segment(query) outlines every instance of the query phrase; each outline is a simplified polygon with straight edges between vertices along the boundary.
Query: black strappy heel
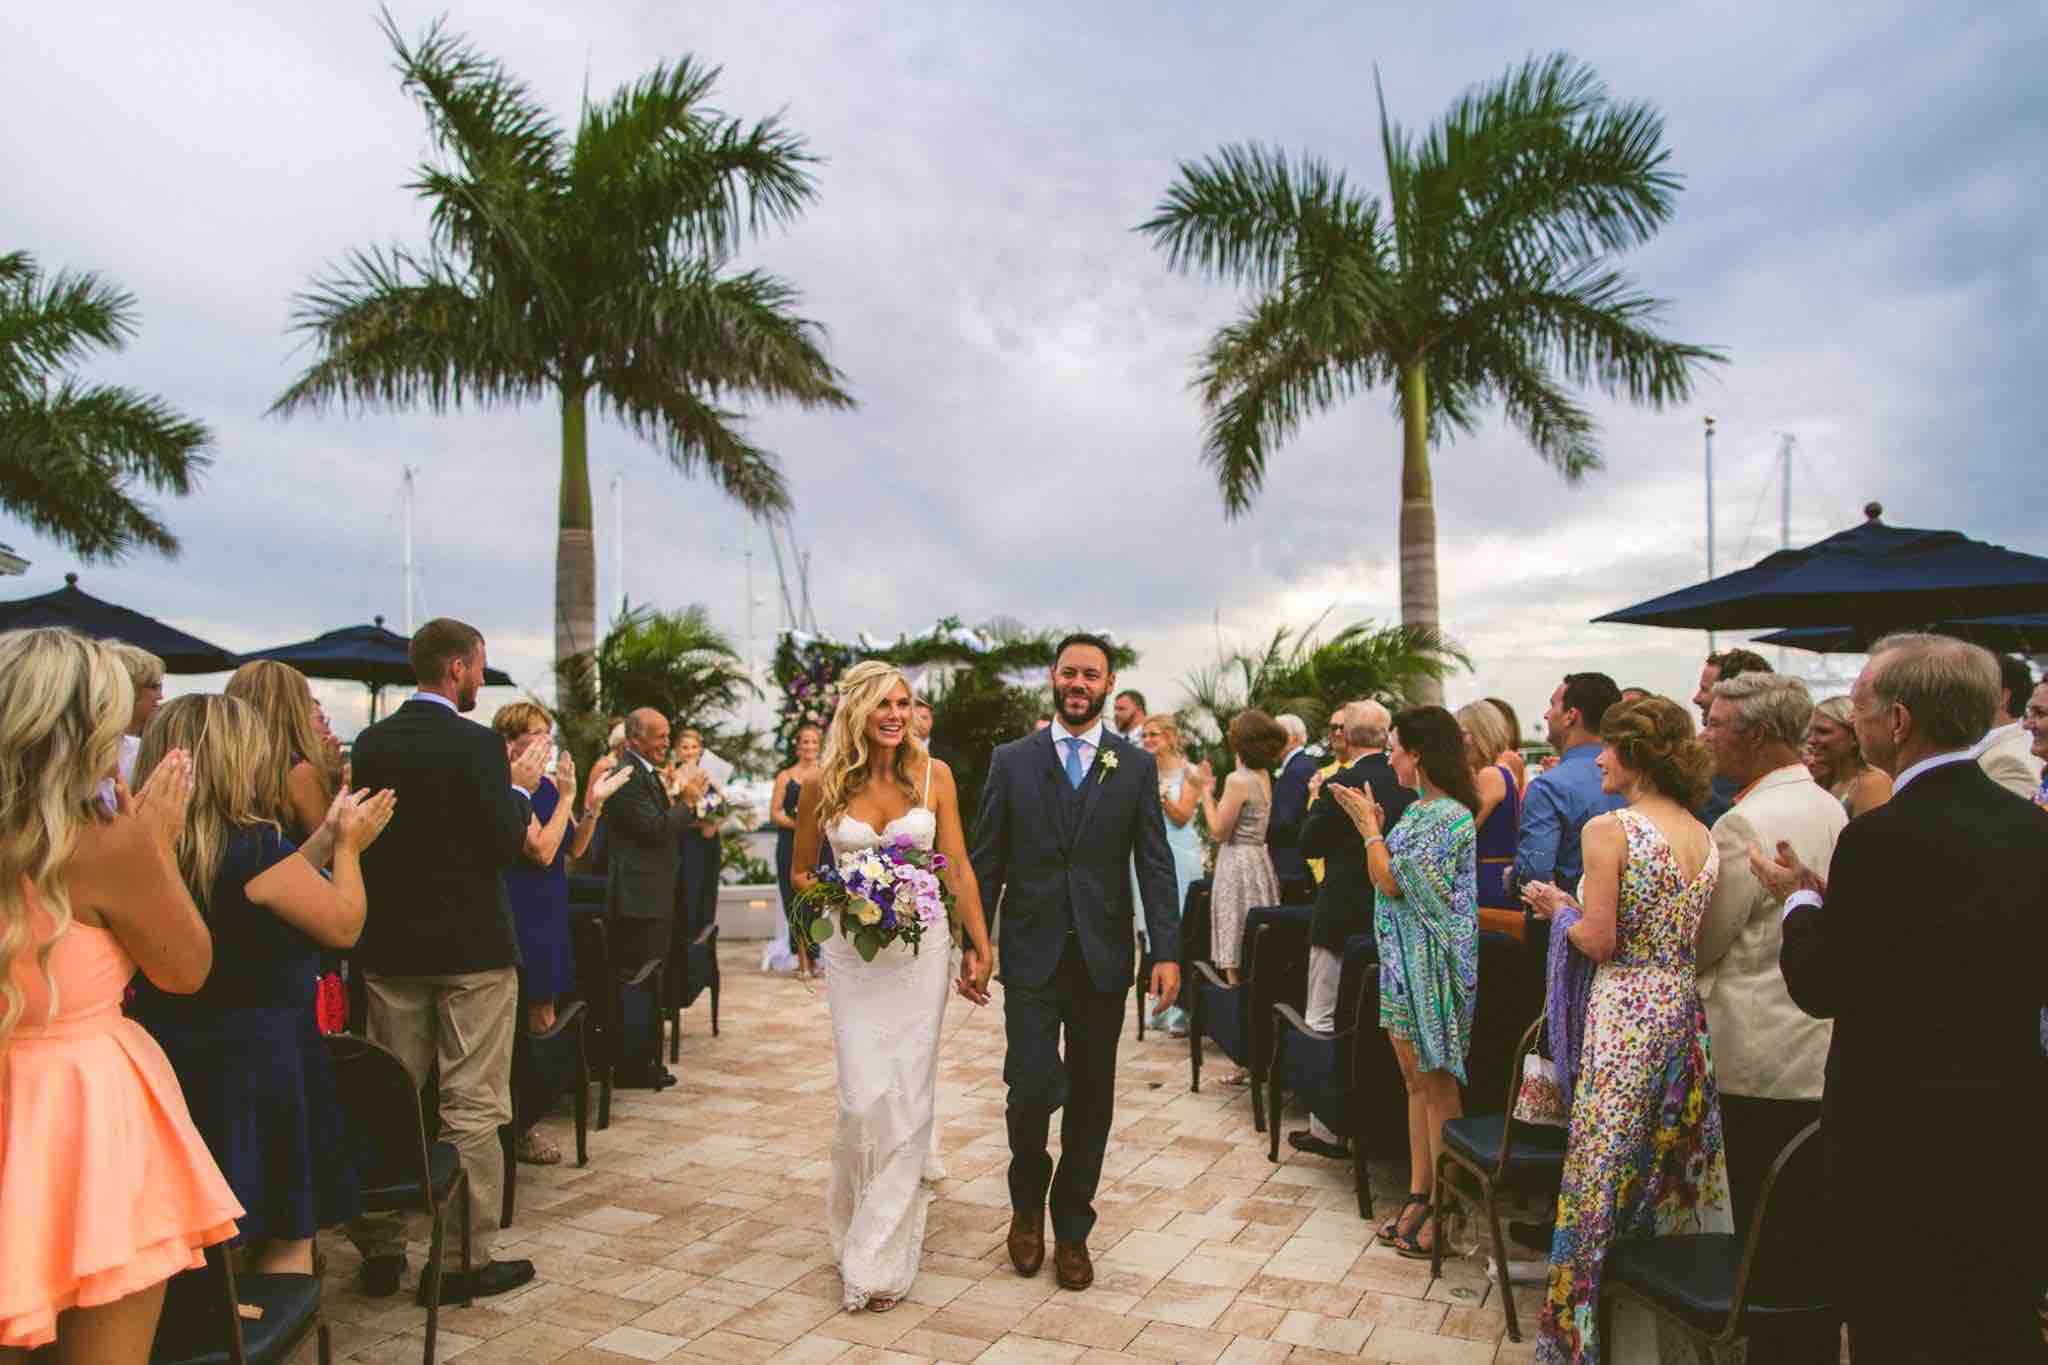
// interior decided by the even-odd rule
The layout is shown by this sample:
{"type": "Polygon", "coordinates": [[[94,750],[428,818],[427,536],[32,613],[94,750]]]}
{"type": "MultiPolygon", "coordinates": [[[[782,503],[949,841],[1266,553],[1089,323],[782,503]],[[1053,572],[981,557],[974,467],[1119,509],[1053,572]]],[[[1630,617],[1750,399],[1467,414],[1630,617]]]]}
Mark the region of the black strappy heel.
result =
{"type": "Polygon", "coordinates": [[[1399,1237],[1399,1229],[1408,1209],[1419,1204],[1427,1209],[1430,1201],[1428,1192],[1419,1193],[1411,1191],[1401,1209],[1393,1218],[1381,1225],[1376,1234],[1376,1240],[1385,1245],[1393,1245],[1399,1237]]]}

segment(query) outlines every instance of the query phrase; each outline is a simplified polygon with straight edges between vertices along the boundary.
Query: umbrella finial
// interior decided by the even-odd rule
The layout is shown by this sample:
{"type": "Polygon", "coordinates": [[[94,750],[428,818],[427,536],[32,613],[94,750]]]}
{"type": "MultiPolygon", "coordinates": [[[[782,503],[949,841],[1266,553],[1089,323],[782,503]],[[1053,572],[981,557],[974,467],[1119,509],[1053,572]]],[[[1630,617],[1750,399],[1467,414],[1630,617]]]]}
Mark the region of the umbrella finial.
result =
{"type": "Polygon", "coordinates": [[[1873,522],[1879,521],[1883,513],[1883,505],[1879,502],[1874,500],[1866,503],[1863,510],[1867,520],[1873,522]]]}
{"type": "Polygon", "coordinates": [[[79,575],[75,572],[67,572],[65,575],[65,582],[68,587],[76,588],[79,580],[79,575]]]}

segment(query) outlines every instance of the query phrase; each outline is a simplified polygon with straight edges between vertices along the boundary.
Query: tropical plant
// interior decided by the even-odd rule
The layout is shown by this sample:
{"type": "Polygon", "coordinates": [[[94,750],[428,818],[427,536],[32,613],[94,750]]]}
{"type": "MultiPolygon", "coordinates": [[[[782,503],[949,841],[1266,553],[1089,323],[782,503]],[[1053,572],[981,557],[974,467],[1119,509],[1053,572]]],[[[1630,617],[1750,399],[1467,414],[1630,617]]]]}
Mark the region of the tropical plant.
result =
{"type": "MultiPolygon", "coordinates": [[[[1609,257],[1648,241],[1671,216],[1681,179],[1668,169],[1661,117],[1649,103],[1613,101],[1592,68],[1560,53],[1528,61],[1464,95],[1420,138],[1390,119],[1381,93],[1378,120],[1388,188],[1385,201],[1364,193],[1322,160],[1236,143],[1199,162],[1183,163],[1152,218],[1140,226],[1175,269],[1230,281],[1253,291],[1243,316],[1217,331],[1199,360],[1196,381],[1208,418],[1202,458],[1217,476],[1228,515],[1244,514],[1265,482],[1269,455],[1303,423],[1366,388],[1392,386],[1401,425],[1400,620],[1425,631],[1440,628],[1430,446],[1453,432],[1470,432],[1484,407],[1497,402],[1542,458],[1572,483],[1602,464],[1593,416],[1564,386],[1588,386],[1654,409],[1688,398],[1701,366],[1723,359],[1715,350],[1665,339],[1653,329],[1663,305],[1609,265],[1609,257]]],[[[1413,694],[1435,700],[1439,690],[1424,675],[1413,694]]]]}
{"type": "Polygon", "coordinates": [[[1009,682],[993,670],[978,667],[958,670],[932,689],[934,749],[952,770],[964,823],[971,824],[977,814],[995,746],[1030,734],[1039,715],[1050,708],[1049,691],[1043,687],[1028,687],[1009,682]]]}
{"type": "Polygon", "coordinates": [[[180,542],[152,509],[134,497],[137,483],[174,496],[187,496],[207,464],[212,437],[204,425],[177,412],[165,399],[122,387],[83,382],[66,371],[94,349],[121,350],[137,331],[134,296],[90,273],[61,272],[47,277],[27,252],[0,253],[0,507],[85,561],[114,561],[138,546],[175,557],[180,542]]]}
{"type": "Polygon", "coordinates": [[[641,707],[653,708],[676,722],[706,728],[717,716],[735,711],[749,695],[760,695],[731,639],[712,624],[705,606],[693,605],[680,612],[659,611],[645,606],[630,609],[614,622],[597,652],[600,679],[599,704],[604,713],[622,714],[641,707]]]}
{"type": "Polygon", "coordinates": [[[805,141],[774,116],[748,126],[709,107],[718,70],[689,57],[657,67],[601,104],[584,103],[574,136],[567,135],[520,80],[438,23],[409,45],[386,12],[382,20],[404,88],[422,106],[434,152],[407,185],[431,205],[428,249],[361,248],[295,298],[294,327],[312,342],[317,357],[272,406],[282,416],[340,406],[387,410],[555,400],[561,431],[556,568],[556,659],[585,669],[596,635],[595,570],[587,427],[591,402],[659,450],[679,473],[706,475],[751,513],[786,509],[790,501],[777,457],[749,440],[733,403],[764,399],[839,409],[853,404],[821,348],[822,328],[796,314],[797,289],[762,271],[729,272],[727,263],[744,238],[795,219],[814,194],[805,141]]]}
{"type": "MultiPolygon", "coordinates": [[[[1368,621],[1350,624],[1327,638],[1316,634],[1322,618],[1301,630],[1280,626],[1261,649],[1222,649],[1215,665],[1192,674],[1184,683],[1190,700],[1183,715],[1197,734],[1218,745],[1233,719],[1241,710],[1255,707],[1274,715],[1292,713],[1301,717],[1313,736],[1323,732],[1336,708],[1360,699],[1376,699],[1395,711],[1421,701],[1419,680],[1435,684],[1470,661],[1457,645],[1434,630],[1400,625],[1379,627],[1368,621]]],[[[1228,752],[1218,751],[1219,769],[1228,765],[1228,752]]]]}

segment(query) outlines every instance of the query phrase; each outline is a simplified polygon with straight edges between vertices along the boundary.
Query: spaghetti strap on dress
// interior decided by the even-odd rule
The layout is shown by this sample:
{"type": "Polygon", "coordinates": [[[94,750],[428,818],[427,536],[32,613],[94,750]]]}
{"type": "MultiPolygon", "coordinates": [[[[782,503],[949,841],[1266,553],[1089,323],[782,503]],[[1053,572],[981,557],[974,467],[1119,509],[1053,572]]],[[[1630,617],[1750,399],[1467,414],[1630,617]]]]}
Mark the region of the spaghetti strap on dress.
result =
{"type": "Polygon", "coordinates": [[[33,1347],[54,1341],[57,1315],[68,1309],[109,1304],[203,1263],[203,1247],[231,1240],[243,1211],[196,1130],[171,1064],[147,1031],[121,1014],[121,997],[137,966],[110,931],[74,922],[57,941],[48,962],[55,1003],[35,951],[55,932],[53,919],[30,902],[31,944],[14,959],[9,978],[23,994],[24,1010],[0,1051],[0,1233],[6,1248],[0,1267],[0,1347],[33,1347]]]}

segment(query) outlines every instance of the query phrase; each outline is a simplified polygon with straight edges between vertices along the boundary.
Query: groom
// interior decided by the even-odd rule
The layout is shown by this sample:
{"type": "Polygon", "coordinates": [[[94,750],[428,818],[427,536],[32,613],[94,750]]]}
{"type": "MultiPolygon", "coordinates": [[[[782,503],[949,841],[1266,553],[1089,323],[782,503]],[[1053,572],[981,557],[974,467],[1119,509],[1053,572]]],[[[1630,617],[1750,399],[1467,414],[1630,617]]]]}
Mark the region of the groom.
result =
{"type": "Polygon", "coordinates": [[[1020,1274],[1034,1276],[1044,1262],[1044,1226],[1049,1192],[1058,1284],[1066,1289],[1086,1289],[1094,1277],[1087,1245],[1112,1113],[1117,1048],[1134,969],[1133,866],[1156,963],[1149,987],[1160,1009],[1171,1004],[1179,990],[1177,877],[1166,837],[1156,765],[1150,755],[1105,731],[1101,713],[1115,683],[1107,641],[1078,633],[1059,643],[1051,675],[1056,719],[1053,726],[995,749],[978,817],[971,859],[985,905],[1000,905],[998,958],[1005,989],[1007,1120],[1011,1151],[1009,1255],[1020,1274]],[[1046,1150],[1051,1114],[1063,1107],[1058,1171],[1046,1150]]]}

